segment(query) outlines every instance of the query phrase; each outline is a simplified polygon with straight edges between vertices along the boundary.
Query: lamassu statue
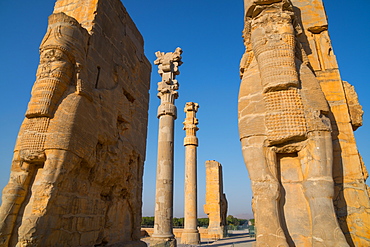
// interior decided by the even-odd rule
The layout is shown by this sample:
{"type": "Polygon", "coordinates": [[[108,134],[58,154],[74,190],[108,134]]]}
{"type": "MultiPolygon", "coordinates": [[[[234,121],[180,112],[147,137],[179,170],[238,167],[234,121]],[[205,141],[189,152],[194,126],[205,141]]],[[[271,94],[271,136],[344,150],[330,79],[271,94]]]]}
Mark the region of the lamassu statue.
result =
{"type": "Polygon", "coordinates": [[[239,96],[239,130],[243,153],[252,184],[253,196],[253,207],[257,230],[257,246],[348,246],[336,218],[333,204],[334,186],[332,174],[333,151],[330,120],[328,116],[330,110],[319,83],[310,67],[307,56],[297,37],[302,34],[302,29],[295,15],[292,3],[288,0],[245,0],[245,21],[244,38],[246,50],[241,62],[241,73],[242,79],[239,96]],[[288,207],[296,203],[294,211],[288,207]]]}

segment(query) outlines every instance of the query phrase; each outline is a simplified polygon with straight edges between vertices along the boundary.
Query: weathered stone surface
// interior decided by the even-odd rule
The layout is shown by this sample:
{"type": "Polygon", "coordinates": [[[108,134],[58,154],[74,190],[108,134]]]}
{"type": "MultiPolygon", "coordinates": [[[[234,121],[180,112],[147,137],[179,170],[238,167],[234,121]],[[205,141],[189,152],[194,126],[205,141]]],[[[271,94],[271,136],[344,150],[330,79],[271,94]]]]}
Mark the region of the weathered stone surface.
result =
{"type": "Polygon", "coordinates": [[[354,139],[353,130],[361,125],[362,111],[353,88],[342,82],[327,30],[327,21],[322,1],[284,0],[245,0],[245,27],[243,35],[246,49],[242,59],[240,68],[242,80],[239,95],[239,130],[244,158],[251,178],[253,194],[253,207],[257,228],[257,246],[368,246],[370,237],[369,225],[369,199],[365,181],[366,170],[361,162],[354,139]]]}
{"type": "Polygon", "coordinates": [[[183,122],[186,135],[184,139],[185,153],[185,171],[184,208],[184,230],[182,234],[181,241],[182,244],[196,245],[200,243],[200,235],[197,226],[198,225],[197,220],[197,153],[198,139],[196,136],[196,131],[200,129],[197,127],[198,123],[196,116],[199,106],[197,103],[191,102],[187,102],[184,109],[186,116],[185,121],[183,122]]]}
{"type": "Polygon", "coordinates": [[[362,118],[364,111],[363,113],[362,107],[359,103],[357,94],[353,85],[352,85],[346,81],[343,81],[344,90],[347,103],[349,109],[349,113],[352,127],[354,131],[358,128],[362,126],[362,118]]]}
{"type": "Polygon", "coordinates": [[[40,47],[40,62],[25,118],[20,130],[15,148],[9,183],[3,190],[2,205],[0,209],[0,246],[92,246],[96,245],[137,246],[143,245],[140,238],[142,179],[145,154],[149,83],[151,67],[144,54],[142,37],[119,0],[104,1],[92,0],[78,1],[60,0],[55,3],[54,13],[49,18],[49,26],[40,47]]]}
{"type": "Polygon", "coordinates": [[[151,246],[176,246],[176,240],[174,236],[172,228],[173,210],[173,192],[174,146],[174,121],[177,117],[177,109],[174,103],[178,96],[178,83],[175,77],[180,74],[178,67],[182,64],[181,57],[182,52],[181,48],[176,48],[175,52],[156,52],[157,59],[153,62],[158,66],[158,72],[163,80],[158,83],[158,96],[161,101],[158,111],[157,117],[159,118],[158,149],[157,163],[156,190],[155,218],[154,227],[154,233],[151,240],[151,246]]]}
{"type": "Polygon", "coordinates": [[[209,219],[209,225],[207,229],[207,233],[209,238],[216,239],[220,239],[226,237],[227,230],[226,229],[227,203],[226,197],[223,191],[223,184],[222,167],[220,163],[214,160],[210,160],[205,162],[206,170],[206,203],[204,206],[204,212],[208,215],[209,219]]]}
{"type": "Polygon", "coordinates": [[[330,107],[329,117],[331,121],[332,129],[333,151],[333,176],[335,184],[334,204],[337,216],[342,230],[345,234],[348,243],[352,246],[370,246],[370,204],[369,195],[365,181],[367,177],[366,167],[362,163],[362,161],[357,149],[353,131],[362,125],[362,110],[353,87],[342,81],[327,28],[325,11],[319,11],[324,8],[322,1],[312,0],[308,1],[296,0],[292,0],[293,4],[297,7],[296,12],[296,16],[300,16],[303,33],[299,38],[304,50],[308,53],[309,63],[314,71],[330,107]],[[323,19],[322,25],[318,25],[318,19],[323,19]]]}

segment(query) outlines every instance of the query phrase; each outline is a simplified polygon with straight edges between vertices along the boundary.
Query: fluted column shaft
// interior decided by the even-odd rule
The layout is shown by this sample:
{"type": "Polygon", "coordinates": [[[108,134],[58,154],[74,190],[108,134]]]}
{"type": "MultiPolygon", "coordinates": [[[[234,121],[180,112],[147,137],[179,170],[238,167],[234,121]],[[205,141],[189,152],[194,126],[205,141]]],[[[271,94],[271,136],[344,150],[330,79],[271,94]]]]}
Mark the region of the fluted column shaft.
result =
{"type": "Polygon", "coordinates": [[[172,228],[173,208],[173,172],[174,164],[173,159],[174,125],[174,117],[170,115],[162,115],[159,119],[158,148],[157,167],[156,190],[155,219],[154,232],[153,237],[168,238],[174,237],[172,228]]]}
{"type": "Polygon", "coordinates": [[[184,129],[186,132],[186,137],[184,138],[185,154],[185,188],[184,192],[185,196],[184,215],[184,230],[182,234],[181,241],[184,245],[185,244],[197,245],[200,241],[200,236],[199,232],[197,228],[197,152],[198,140],[196,135],[198,120],[194,117],[199,107],[197,103],[187,102],[184,110],[186,113],[186,118],[184,122],[184,129]]]}
{"type": "Polygon", "coordinates": [[[184,230],[192,229],[197,231],[197,162],[196,158],[197,154],[197,146],[193,145],[186,145],[185,148],[185,196],[184,219],[184,230]]]}
{"type": "Polygon", "coordinates": [[[157,175],[156,180],[156,196],[155,209],[154,232],[151,241],[151,246],[167,246],[171,247],[176,246],[176,241],[172,230],[173,224],[173,192],[174,148],[174,121],[177,117],[177,111],[173,101],[178,98],[177,88],[178,90],[178,83],[174,77],[179,74],[178,66],[181,66],[181,56],[182,50],[178,48],[173,52],[166,53],[160,52],[156,53],[157,59],[154,63],[158,65],[158,73],[162,76],[162,81],[158,83],[158,96],[161,100],[161,104],[158,108],[159,127],[158,138],[157,175]]]}

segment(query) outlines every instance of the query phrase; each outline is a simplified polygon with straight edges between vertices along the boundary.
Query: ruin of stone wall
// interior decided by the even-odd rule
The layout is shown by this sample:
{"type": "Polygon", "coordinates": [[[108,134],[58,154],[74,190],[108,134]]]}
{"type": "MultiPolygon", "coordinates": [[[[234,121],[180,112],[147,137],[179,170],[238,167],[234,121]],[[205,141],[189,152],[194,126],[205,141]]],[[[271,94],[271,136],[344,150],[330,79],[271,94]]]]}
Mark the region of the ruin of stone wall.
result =
{"type": "Polygon", "coordinates": [[[206,202],[204,206],[204,211],[207,215],[209,219],[209,223],[207,231],[209,237],[215,239],[220,239],[226,237],[226,225],[227,207],[227,202],[226,197],[223,191],[223,185],[222,166],[218,161],[210,160],[205,162],[206,170],[206,202]]]}

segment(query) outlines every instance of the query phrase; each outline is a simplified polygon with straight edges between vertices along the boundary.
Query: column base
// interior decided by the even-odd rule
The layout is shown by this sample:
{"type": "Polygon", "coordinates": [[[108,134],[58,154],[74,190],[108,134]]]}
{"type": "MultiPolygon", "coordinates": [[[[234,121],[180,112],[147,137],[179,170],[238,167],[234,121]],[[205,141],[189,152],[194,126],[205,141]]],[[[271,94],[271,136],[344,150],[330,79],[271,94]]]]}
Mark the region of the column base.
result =
{"type": "Polygon", "coordinates": [[[181,236],[181,244],[185,244],[194,245],[200,244],[200,234],[198,230],[196,230],[188,229],[190,230],[184,229],[181,236]]]}
{"type": "Polygon", "coordinates": [[[152,237],[150,240],[150,246],[153,247],[175,247],[177,246],[177,242],[175,238],[166,238],[152,237]]]}

